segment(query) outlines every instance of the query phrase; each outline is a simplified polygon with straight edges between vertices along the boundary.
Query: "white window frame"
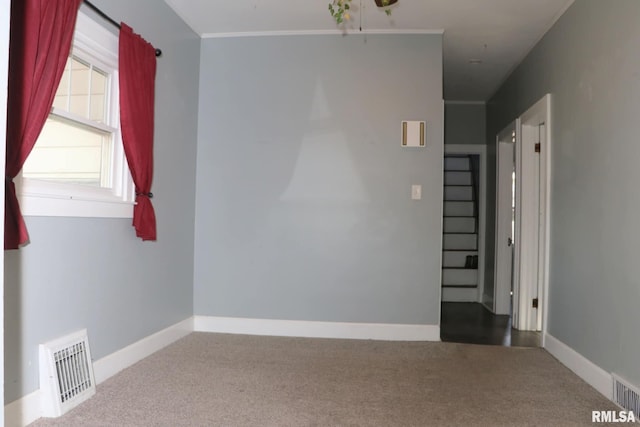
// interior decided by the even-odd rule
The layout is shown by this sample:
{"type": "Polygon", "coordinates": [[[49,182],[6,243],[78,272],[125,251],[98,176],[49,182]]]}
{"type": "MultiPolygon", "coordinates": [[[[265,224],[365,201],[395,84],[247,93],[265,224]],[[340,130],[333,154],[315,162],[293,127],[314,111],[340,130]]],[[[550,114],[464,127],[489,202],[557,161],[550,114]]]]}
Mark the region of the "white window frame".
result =
{"type": "MultiPolygon", "coordinates": [[[[94,65],[110,75],[108,123],[104,126],[105,130],[110,131],[115,128],[112,157],[111,188],[105,188],[24,178],[21,172],[15,180],[17,193],[23,216],[107,217],[112,218],[132,218],[135,195],[135,189],[124,153],[119,122],[118,59],[118,37],[100,25],[83,13],[79,12],[74,35],[72,52],[82,59],[87,59],[94,65]]],[[[82,122],[78,117],[60,109],[52,108],[52,114],[62,118],[70,118],[77,122],[82,122]]],[[[96,127],[93,121],[90,126],[96,127]]]]}

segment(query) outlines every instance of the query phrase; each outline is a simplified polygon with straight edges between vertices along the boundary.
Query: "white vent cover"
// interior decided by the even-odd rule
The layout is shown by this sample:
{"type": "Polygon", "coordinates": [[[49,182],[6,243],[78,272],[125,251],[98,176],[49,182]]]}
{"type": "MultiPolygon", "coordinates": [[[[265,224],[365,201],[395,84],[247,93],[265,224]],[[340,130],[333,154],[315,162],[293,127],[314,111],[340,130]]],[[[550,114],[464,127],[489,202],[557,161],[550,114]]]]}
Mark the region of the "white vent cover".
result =
{"type": "Polygon", "coordinates": [[[425,147],[426,123],[423,121],[402,121],[402,138],[401,143],[402,147],[425,147]]]}
{"type": "Polygon", "coordinates": [[[86,400],[95,394],[95,382],[88,340],[87,331],[83,330],[56,340],[40,345],[40,386],[42,398],[43,416],[48,417],[58,417],[86,400]]]}
{"type": "Polygon", "coordinates": [[[614,388],[613,391],[613,401],[624,409],[630,411],[634,412],[637,419],[640,419],[640,391],[628,382],[615,375],[612,375],[614,388]]]}

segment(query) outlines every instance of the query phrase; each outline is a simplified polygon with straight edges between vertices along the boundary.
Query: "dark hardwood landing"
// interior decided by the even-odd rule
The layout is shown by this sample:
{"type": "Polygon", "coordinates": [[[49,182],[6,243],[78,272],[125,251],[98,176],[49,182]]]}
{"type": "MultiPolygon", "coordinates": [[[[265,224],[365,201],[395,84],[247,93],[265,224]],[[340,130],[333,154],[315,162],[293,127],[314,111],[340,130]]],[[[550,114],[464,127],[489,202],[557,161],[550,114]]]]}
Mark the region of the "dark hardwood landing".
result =
{"type": "Polygon", "coordinates": [[[464,303],[446,302],[442,304],[441,321],[441,340],[447,342],[526,347],[539,347],[541,343],[540,332],[520,331],[511,328],[511,318],[507,315],[495,315],[478,303],[464,303]]]}

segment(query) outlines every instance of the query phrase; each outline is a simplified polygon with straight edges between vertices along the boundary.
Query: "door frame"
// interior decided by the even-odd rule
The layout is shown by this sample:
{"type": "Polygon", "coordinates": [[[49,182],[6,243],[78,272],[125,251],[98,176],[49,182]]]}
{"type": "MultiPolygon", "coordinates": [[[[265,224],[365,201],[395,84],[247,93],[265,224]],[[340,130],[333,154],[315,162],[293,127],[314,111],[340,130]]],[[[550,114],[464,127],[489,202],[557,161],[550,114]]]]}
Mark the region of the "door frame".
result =
{"type": "MultiPolygon", "coordinates": [[[[495,232],[494,291],[492,303],[494,313],[501,315],[510,315],[512,308],[512,288],[516,282],[515,275],[515,254],[513,245],[507,249],[502,221],[505,215],[510,219],[512,215],[512,177],[511,172],[507,178],[501,179],[501,166],[502,162],[501,145],[511,145],[511,150],[509,154],[511,167],[508,169],[512,172],[516,171],[515,153],[517,141],[520,137],[520,119],[518,118],[505,127],[496,137],[496,201],[495,232]],[[503,208],[504,199],[508,195],[509,204],[508,209],[503,208]]],[[[515,248],[517,248],[516,230],[514,230],[513,240],[516,244],[515,248]]],[[[513,301],[517,298],[514,289],[513,301]]],[[[517,222],[517,213],[514,214],[517,222]]]]}
{"type": "MultiPolygon", "coordinates": [[[[484,293],[485,252],[486,216],[486,181],[487,147],[483,144],[444,144],[444,155],[449,154],[458,154],[479,155],[479,172],[478,215],[478,293],[476,301],[482,304],[482,297],[484,293]]],[[[441,227],[445,227],[443,222],[441,227]]],[[[442,299],[442,291],[441,293],[441,301],[442,299]]]]}
{"type": "Polygon", "coordinates": [[[521,115],[519,129],[520,136],[516,142],[516,230],[520,230],[516,237],[516,254],[513,266],[518,278],[513,287],[518,289],[518,299],[514,291],[514,327],[523,330],[542,330],[542,346],[544,346],[548,319],[549,287],[550,202],[551,162],[551,94],[546,94],[521,115]],[[527,190],[537,188],[539,192],[539,205],[538,212],[522,212],[521,207],[523,202],[518,200],[523,191],[523,184],[527,190]],[[522,238],[527,239],[537,238],[537,256],[533,256],[531,251],[527,252],[526,242],[522,243],[522,238]],[[531,145],[537,141],[538,135],[541,146],[539,157],[539,169],[534,165],[535,155],[531,145]],[[530,300],[533,295],[538,297],[538,309],[535,313],[530,300]]]}

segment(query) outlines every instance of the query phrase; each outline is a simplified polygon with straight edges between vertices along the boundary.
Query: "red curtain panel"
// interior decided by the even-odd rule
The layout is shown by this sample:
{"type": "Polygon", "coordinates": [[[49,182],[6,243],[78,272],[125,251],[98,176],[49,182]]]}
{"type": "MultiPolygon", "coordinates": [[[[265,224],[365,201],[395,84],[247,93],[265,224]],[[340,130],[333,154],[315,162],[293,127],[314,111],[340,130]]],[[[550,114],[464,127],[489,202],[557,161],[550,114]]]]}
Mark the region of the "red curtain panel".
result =
{"type": "Polygon", "coordinates": [[[151,200],[152,195],[151,190],[153,171],[154,100],[155,92],[156,59],[155,48],[141,37],[133,32],[130,27],[122,22],[119,39],[120,118],[124,149],[136,190],[136,204],[134,208],[133,225],[135,227],[137,236],[145,240],[156,241],[156,219],[154,210],[151,200]]]}
{"type": "Polygon", "coordinates": [[[13,180],[21,170],[26,159],[36,142],[50,111],[70,51],[78,10],[82,0],[11,0],[11,17],[7,117],[6,166],[5,191],[5,249],[17,249],[28,241],[29,237],[20,209],[13,180]]]}

